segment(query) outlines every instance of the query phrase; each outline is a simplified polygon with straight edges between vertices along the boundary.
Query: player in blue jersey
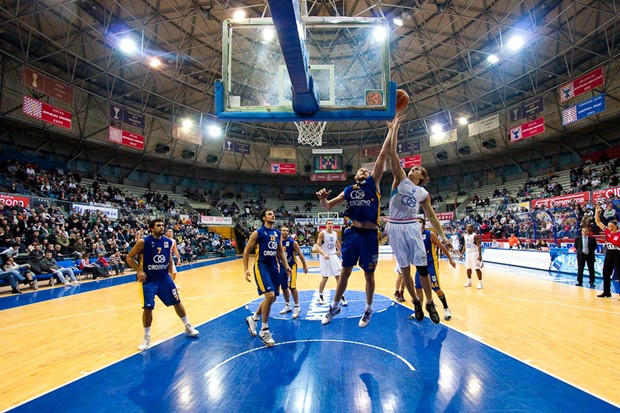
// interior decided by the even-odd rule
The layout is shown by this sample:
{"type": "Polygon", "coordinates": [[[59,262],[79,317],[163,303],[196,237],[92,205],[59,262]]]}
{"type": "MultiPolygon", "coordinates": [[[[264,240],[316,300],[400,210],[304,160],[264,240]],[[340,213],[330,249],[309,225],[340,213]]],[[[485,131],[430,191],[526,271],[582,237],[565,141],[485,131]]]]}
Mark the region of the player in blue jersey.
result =
{"type": "Polygon", "coordinates": [[[260,214],[263,225],[252,233],[243,252],[243,262],[246,280],[250,282],[251,273],[249,269],[249,253],[255,249],[254,275],[259,295],[264,295],[264,299],[255,314],[247,317],[246,322],[251,335],[257,336],[257,323],[262,317],[262,327],[258,335],[266,346],[274,346],[275,342],[269,330],[268,321],[271,308],[281,286],[284,289],[288,288],[286,278],[281,276],[278,261],[283,265],[288,278],[291,274],[291,270],[284,255],[284,251],[281,242],[281,233],[274,227],[275,221],[275,215],[273,211],[265,208],[260,214]]]}
{"type": "MultiPolygon", "coordinates": [[[[439,239],[435,233],[425,229],[426,220],[423,218],[418,218],[421,225],[422,235],[427,258],[427,269],[431,284],[431,288],[437,295],[443,305],[444,311],[444,320],[451,320],[451,315],[444,292],[440,289],[439,272],[439,264],[437,252],[435,246],[439,248],[448,259],[451,266],[457,268],[448,249],[439,239]]],[[[419,298],[423,300],[424,297],[422,289],[422,285],[419,271],[416,271],[415,278],[415,286],[419,298]]],[[[415,318],[414,314],[408,318],[415,318]]]]}
{"type": "Polygon", "coordinates": [[[298,244],[290,235],[290,229],[285,225],[280,227],[281,233],[281,242],[288,265],[291,269],[291,273],[290,278],[286,273],[286,269],[282,264],[280,267],[281,277],[287,280],[287,284],[288,288],[283,288],[283,296],[285,300],[285,305],[279,313],[280,315],[293,311],[292,319],[295,319],[299,317],[301,311],[299,306],[298,293],[296,286],[297,276],[297,262],[295,258],[295,254],[299,257],[302,263],[304,273],[308,274],[308,268],[304,257],[298,244]],[[290,306],[290,295],[293,295],[294,308],[290,306]]]}
{"type": "Polygon", "coordinates": [[[324,188],[316,193],[324,210],[330,210],[346,201],[348,206],[345,214],[351,221],[351,227],[347,229],[343,235],[342,250],[342,271],[332,303],[327,313],[322,320],[323,325],[330,323],[334,316],[341,312],[340,301],[347,287],[348,280],[354,265],[359,264],[364,271],[366,283],[366,306],[362,317],[359,322],[359,327],[366,327],[371,320],[375,285],[374,274],[378,258],[380,187],[380,181],[383,174],[385,162],[392,136],[395,128],[388,122],[388,134],[375,163],[372,173],[362,167],[356,172],[355,179],[356,183],[347,187],[337,196],[329,200],[327,198],[331,192],[324,188]]]}
{"type": "Polygon", "coordinates": [[[136,271],[138,280],[141,284],[143,299],[143,313],[142,318],[144,330],[144,339],[138,347],[140,351],[146,350],[150,345],[150,332],[155,304],[155,295],[167,306],[174,306],[175,311],[185,325],[185,334],[191,337],[196,337],[200,334],[188,321],[184,307],[181,302],[175,285],[169,274],[172,272],[171,250],[173,244],[172,240],[163,236],[165,228],[163,219],[157,218],[149,222],[150,235],[142,239],[138,240],[127,256],[126,261],[129,266],[136,271]],[[140,256],[139,262],[135,260],[140,256]]]}

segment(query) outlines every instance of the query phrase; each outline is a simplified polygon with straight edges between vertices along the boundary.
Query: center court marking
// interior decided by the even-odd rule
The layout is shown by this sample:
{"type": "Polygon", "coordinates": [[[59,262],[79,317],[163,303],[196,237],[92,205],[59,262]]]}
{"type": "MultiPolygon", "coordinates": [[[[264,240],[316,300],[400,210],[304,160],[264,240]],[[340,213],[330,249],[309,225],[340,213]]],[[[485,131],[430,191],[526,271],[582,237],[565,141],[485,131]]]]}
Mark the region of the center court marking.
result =
{"type": "MultiPolygon", "coordinates": [[[[411,363],[401,356],[391,351],[381,347],[365,343],[346,340],[328,339],[308,339],[304,340],[298,340],[276,343],[273,347],[284,345],[301,343],[320,342],[332,342],[337,343],[352,344],[371,348],[382,351],[395,357],[402,361],[411,371],[415,371],[415,369],[411,363]]],[[[266,346],[263,346],[256,348],[239,353],[219,363],[205,374],[207,376],[220,367],[229,362],[235,359],[253,352],[270,348],[266,346]]]]}

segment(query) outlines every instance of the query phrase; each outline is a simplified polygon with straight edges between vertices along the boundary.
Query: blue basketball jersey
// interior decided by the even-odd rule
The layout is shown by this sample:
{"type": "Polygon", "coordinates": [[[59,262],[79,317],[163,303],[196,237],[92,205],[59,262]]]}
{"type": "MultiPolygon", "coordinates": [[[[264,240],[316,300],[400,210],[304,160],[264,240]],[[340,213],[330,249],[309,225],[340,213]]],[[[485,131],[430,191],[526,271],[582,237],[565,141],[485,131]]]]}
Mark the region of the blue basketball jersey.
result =
{"type": "Polygon", "coordinates": [[[255,252],[256,259],[262,263],[277,265],[277,257],[278,245],[280,238],[280,231],[274,228],[269,229],[263,225],[263,226],[257,229],[258,237],[255,252]]]}
{"type": "Polygon", "coordinates": [[[422,232],[422,236],[424,244],[427,257],[427,262],[429,265],[435,262],[437,258],[437,248],[433,244],[431,238],[431,230],[425,230],[422,232]]]}
{"type": "Polygon", "coordinates": [[[358,183],[345,188],[344,193],[345,198],[348,204],[348,208],[345,212],[345,216],[352,220],[360,222],[369,222],[379,224],[380,195],[373,179],[371,175],[370,177],[358,184],[358,183]]]}
{"type": "Polygon", "coordinates": [[[289,267],[293,267],[291,266],[295,263],[294,254],[295,252],[294,247],[294,243],[295,241],[290,235],[287,239],[282,241],[283,249],[284,247],[285,254],[289,267]]]}
{"type": "Polygon", "coordinates": [[[166,278],[168,275],[168,268],[171,255],[172,240],[168,238],[164,237],[157,239],[150,235],[144,238],[144,243],[142,265],[143,270],[147,275],[147,281],[160,280],[166,278]]]}

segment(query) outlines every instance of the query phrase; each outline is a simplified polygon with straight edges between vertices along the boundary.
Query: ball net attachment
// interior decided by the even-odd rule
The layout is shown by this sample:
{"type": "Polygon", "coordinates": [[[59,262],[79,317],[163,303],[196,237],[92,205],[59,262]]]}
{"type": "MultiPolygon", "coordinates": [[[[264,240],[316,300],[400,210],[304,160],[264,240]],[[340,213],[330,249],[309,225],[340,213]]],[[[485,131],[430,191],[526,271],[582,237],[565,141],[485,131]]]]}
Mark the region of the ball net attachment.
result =
{"type": "Polygon", "coordinates": [[[299,144],[314,146],[321,146],[323,133],[327,122],[325,121],[302,121],[300,122],[294,122],[299,132],[298,136],[298,140],[299,144]]]}

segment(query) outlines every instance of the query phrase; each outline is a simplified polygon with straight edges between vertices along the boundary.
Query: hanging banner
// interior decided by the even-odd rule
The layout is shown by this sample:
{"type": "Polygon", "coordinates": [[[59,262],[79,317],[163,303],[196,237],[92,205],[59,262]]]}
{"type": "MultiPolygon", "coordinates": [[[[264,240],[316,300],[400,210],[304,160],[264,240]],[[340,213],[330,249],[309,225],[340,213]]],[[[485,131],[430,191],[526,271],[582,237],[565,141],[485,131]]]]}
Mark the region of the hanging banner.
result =
{"type": "Polygon", "coordinates": [[[271,163],[271,173],[274,174],[296,174],[296,164],[288,163],[271,163]]]}
{"type": "Polygon", "coordinates": [[[421,150],[421,140],[417,139],[417,140],[401,142],[400,141],[397,145],[397,149],[398,153],[407,152],[420,152],[421,150]]]}
{"type": "Polygon", "coordinates": [[[431,134],[429,139],[431,147],[442,145],[448,143],[457,141],[457,130],[453,129],[448,131],[434,134],[431,134]]]}
{"type": "Polygon", "coordinates": [[[228,140],[224,140],[224,150],[231,151],[231,152],[240,153],[244,155],[250,155],[250,145],[246,143],[241,143],[231,140],[226,139],[228,140]]]}
{"type": "Polygon", "coordinates": [[[470,137],[476,135],[492,130],[499,128],[499,114],[495,114],[491,116],[480,120],[481,121],[474,122],[468,125],[468,131],[470,137]]]}
{"type": "Polygon", "coordinates": [[[181,140],[192,143],[198,145],[202,145],[202,139],[200,131],[200,128],[193,129],[191,128],[185,128],[181,125],[177,124],[173,124],[172,134],[173,138],[181,140]]]}
{"type": "Polygon", "coordinates": [[[414,156],[409,156],[401,158],[400,160],[400,164],[402,168],[406,170],[407,169],[412,168],[410,167],[421,165],[421,155],[412,155],[414,156]]]}
{"type": "Polygon", "coordinates": [[[144,137],[140,135],[129,132],[112,126],[109,126],[109,140],[114,143],[118,144],[132,148],[142,150],[144,149],[144,137]]]}
{"type": "Polygon", "coordinates": [[[23,96],[23,113],[31,117],[59,126],[69,129],[71,130],[72,114],[48,104],[27,96],[23,96]]]}
{"type": "Polygon", "coordinates": [[[543,98],[539,96],[539,98],[525,103],[516,108],[509,111],[511,119],[511,121],[516,121],[525,118],[532,117],[544,111],[544,105],[543,98]]]}
{"type": "Polygon", "coordinates": [[[545,117],[541,117],[532,121],[510,129],[510,141],[515,142],[523,139],[528,138],[541,133],[545,131],[544,118],[545,117]]]}
{"type": "Polygon", "coordinates": [[[560,95],[560,102],[564,102],[604,84],[603,69],[600,67],[560,86],[558,90],[560,95]]]}
{"type": "Polygon", "coordinates": [[[73,104],[74,94],[73,88],[68,84],[56,80],[46,75],[36,71],[28,67],[24,66],[22,74],[22,83],[26,86],[37,90],[49,96],[63,101],[69,104],[73,104]]]}
{"type": "Polygon", "coordinates": [[[585,118],[604,111],[606,110],[605,99],[605,94],[601,94],[580,103],[576,105],[563,110],[562,113],[562,124],[563,126],[585,118]]]}
{"type": "Polygon", "coordinates": [[[136,127],[141,129],[145,129],[145,116],[136,111],[120,105],[113,103],[109,103],[109,115],[112,120],[119,122],[128,124],[136,127]]]}
{"type": "Polygon", "coordinates": [[[297,158],[296,150],[293,148],[288,148],[270,147],[269,158],[284,159],[289,159],[296,160],[297,158]]]}

